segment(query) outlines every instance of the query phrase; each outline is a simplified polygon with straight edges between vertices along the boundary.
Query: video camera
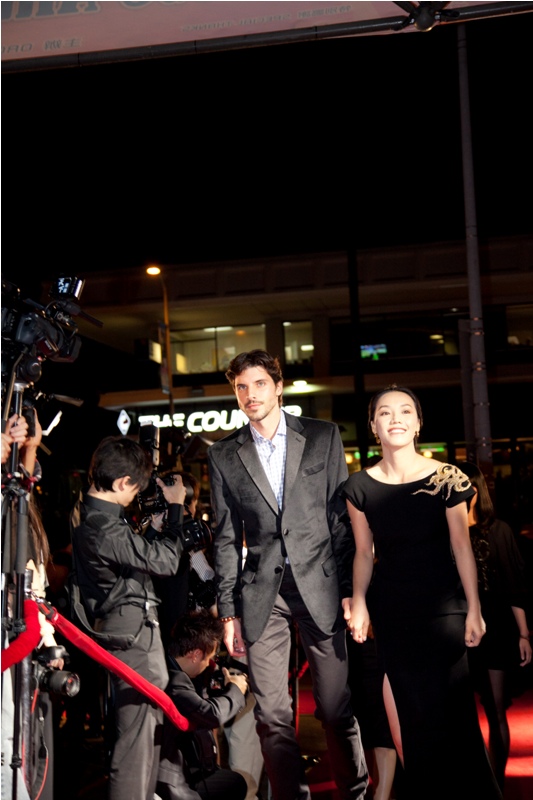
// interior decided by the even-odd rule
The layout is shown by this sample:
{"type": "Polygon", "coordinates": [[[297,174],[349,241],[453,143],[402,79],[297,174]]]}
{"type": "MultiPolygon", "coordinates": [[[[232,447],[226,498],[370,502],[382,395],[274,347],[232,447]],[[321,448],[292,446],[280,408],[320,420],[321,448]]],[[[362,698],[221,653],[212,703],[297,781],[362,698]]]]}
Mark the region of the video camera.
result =
{"type": "Polygon", "coordinates": [[[41,378],[43,361],[47,359],[54,362],[74,362],[79,355],[81,340],[77,334],[78,329],[72,317],[79,315],[96,325],[102,326],[101,322],[82,312],[77,302],[82,292],[85,281],[77,277],[61,276],[53,281],[49,292],[50,302],[45,307],[28,298],[22,300],[20,289],[9,281],[2,280],[2,300],[1,323],[2,349],[1,367],[2,377],[2,401],[7,391],[11,393],[15,380],[31,385],[41,378]]]}
{"type": "MultiPolygon", "coordinates": [[[[159,471],[159,428],[152,424],[148,424],[140,426],[139,442],[144,449],[150,453],[154,467],[148,485],[144,491],[138,493],[138,502],[143,518],[166,512],[168,506],[163,493],[156,481],[157,476],[168,486],[173,485],[175,472],[168,472],[164,473],[159,471]]],[[[187,502],[191,500],[193,494],[192,489],[185,480],[184,484],[187,491],[185,502],[185,514],[182,526],[181,539],[186,552],[197,552],[209,546],[212,540],[211,530],[203,520],[198,520],[190,515],[187,502]]]]}

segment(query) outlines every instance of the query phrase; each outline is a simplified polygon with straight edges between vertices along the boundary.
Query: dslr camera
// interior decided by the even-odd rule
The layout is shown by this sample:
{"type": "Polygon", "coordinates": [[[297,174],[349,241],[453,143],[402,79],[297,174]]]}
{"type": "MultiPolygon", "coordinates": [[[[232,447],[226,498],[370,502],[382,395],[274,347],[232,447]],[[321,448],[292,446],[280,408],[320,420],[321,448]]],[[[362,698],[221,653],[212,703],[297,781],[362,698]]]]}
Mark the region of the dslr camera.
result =
{"type": "Polygon", "coordinates": [[[55,646],[41,649],[33,662],[33,674],[36,687],[42,692],[53,693],[65,696],[72,697],[78,694],[80,687],[80,677],[75,673],[55,669],[47,666],[48,662],[61,657],[68,662],[68,654],[63,646],[55,646]]]}
{"type": "MultiPolygon", "coordinates": [[[[165,473],[160,473],[158,469],[159,459],[159,430],[155,425],[141,425],[139,443],[151,454],[154,467],[147,488],[138,494],[138,502],[143,519],[153,515],[164,513],[167,509],[168,505],[163,493],[156,481],[157,476],[168,486],[173,485],[175,472],[165,473]]],[[[193,489],[184,481],[187,492],[185,500],[185,514],[182,526],[181,539],[186,552],[197,552],[209,546],[212,541],[212,535],[209,526],[201,519],[197,520],[190,515],[187,504],[192,499],[193,489]]]]}
{"type": "Polygon", "coordinates": [[[206,670],[208,683],[208,693],[212,696],[217,696],[223,693],[225,686],[225,678],[221,668],[227,667],[231,675],[237,675],[242,674],[248,677],[248,669],[247,665],[230,657],[228,653],[224,652],[216,657],[215,661],[210,664],[210,669],[206,670]]]}

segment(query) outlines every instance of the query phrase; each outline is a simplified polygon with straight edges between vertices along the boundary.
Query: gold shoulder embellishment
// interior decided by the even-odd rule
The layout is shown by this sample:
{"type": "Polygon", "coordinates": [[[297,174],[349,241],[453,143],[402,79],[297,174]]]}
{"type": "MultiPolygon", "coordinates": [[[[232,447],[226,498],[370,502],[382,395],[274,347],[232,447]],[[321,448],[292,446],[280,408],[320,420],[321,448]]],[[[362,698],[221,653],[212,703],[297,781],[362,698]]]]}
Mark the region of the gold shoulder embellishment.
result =
{"type": "Polygon", "coordinates": [[[446,490],[446,501],[450,497],[452,490],[462,492],[471,487],[470,479],[454,465],[446,464],[441,464],[428,481],[428,486],[434,486],[434,489],[420,489],[412,494],[425,493],[432,495],[437,495],[445,486],[446,490]]]}

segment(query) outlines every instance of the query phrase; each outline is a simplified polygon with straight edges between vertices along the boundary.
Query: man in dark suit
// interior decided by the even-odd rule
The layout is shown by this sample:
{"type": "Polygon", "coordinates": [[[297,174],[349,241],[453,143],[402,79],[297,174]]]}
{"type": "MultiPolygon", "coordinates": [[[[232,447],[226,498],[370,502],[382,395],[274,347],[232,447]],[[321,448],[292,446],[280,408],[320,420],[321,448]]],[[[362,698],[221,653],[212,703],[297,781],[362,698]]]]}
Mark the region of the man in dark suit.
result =
{"type": "Polygon", "coordinates": [[[225,373],[250,424],[211,446],[208,452],[212,498],[216,521],[214,547],[219,614],[225,625],[224,641],[231,656],[247,655],[251,687],[255,695],[257,727],[274,800],[311,800],[295,732],[288,682],[292,622],[296,624],[313,680],[316,714],[325,730],[331,767],[342,800],[363,798],[369,780],[357,722],[350,707],[345,625],[341,606],[350,602],[353,539],[338,492],[348,475],[338,427],[330,422],[292,416],[281,409],[283,382],[279,361],[261,349],[235,356],[225,373]],[[247,555],[243,564],[243,546],[247,555]]]}

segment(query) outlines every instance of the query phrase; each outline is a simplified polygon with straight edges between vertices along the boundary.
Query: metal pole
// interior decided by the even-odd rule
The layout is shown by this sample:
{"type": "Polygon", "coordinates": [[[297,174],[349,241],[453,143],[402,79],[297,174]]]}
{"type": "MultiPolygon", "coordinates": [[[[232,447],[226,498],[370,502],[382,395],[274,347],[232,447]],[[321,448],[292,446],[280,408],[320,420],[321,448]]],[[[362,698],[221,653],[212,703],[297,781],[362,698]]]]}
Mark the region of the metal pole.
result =
{"type": "Polygon", "coordinates": [[[474,177],[472,149],[465,26],[462,24],[458,26],[458,51],[460,107],[465,217],[466,247],[470,318],[470,345],[472,392],[476,459],[479,467],[487,479],[488,486],[493,484],[492,463],[492,448],[485,354],[480,281],[474,177]]]}
{"type": "Polygon", "coordinates": [[[360,315],[359,294],[358,255],[356,248],[352,246],[347,253],[348,261],[349,288],[350,298],[350,311],[352,327],[352,334],[354,369],[354,411],[356,426],[356,433],[360,456],[360,465],[363,470],[368,464],[369,439],[365,393],[364,370],[361,355],[360,315]]]}
{"type": "Polygon", "coordinates": [[[165,356],[167,373],[169,400],[169,412],[172,426],[173,426],[174,412],[173,389],[173,377],[171,353],[170,328],[169,316],[168,295],[165,281],[162,272],[160,275],[163,293],[163,305],[165,336],[165,356]]]}

